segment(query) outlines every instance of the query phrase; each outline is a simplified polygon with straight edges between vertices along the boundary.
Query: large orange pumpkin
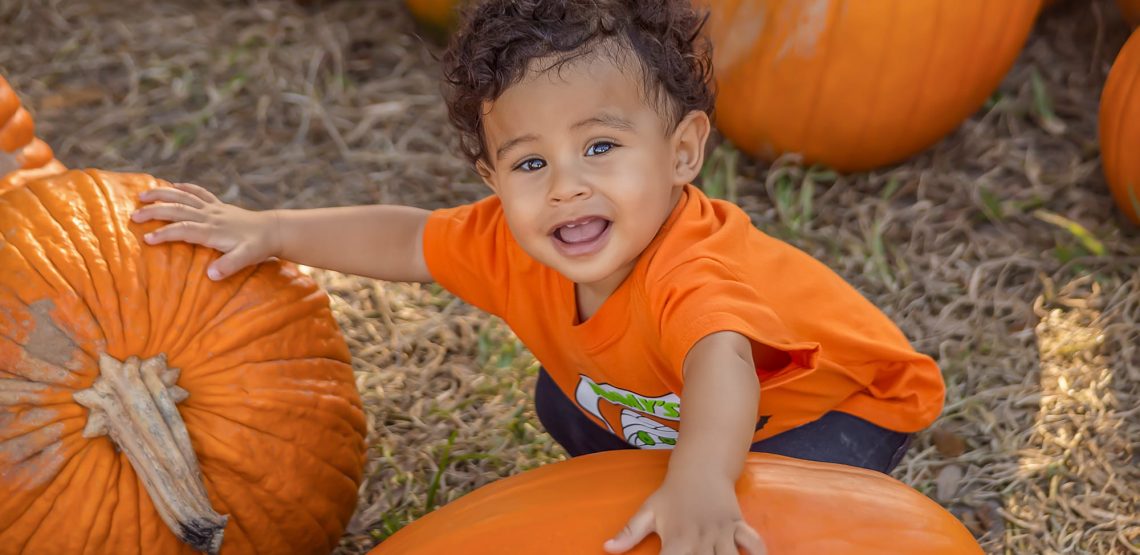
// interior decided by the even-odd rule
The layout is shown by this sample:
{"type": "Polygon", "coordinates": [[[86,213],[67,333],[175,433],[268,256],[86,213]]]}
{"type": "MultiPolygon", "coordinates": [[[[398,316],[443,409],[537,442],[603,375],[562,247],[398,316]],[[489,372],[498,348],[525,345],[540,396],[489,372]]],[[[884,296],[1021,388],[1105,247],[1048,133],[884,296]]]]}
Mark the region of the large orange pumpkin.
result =
{"type": "Polygon", "coordinates": [[[1140,26],[1140,0],[1117,0],[1117,3],[1122,14],[1125,20],[1133,26],[1140,26]]]}
{"type": "Polygon", "coordinates": [[[161,224],[132,224],[129,219],[139,192],[162,184],[150,175],[72,171],[31,182],[0,195],[0,492],[0,553],[13,554],[192,554],[198,550],[228,554],[327,554],[334,548],[354,509],[363,468],[365,423],[347,348],[322,291],[293,265],[269,261],[219,283],[207,280],[205,270],[217,252],[183,243],[145,247],[140,236],[161,224]]]}
{"type": "Polygon", "coordinates": [[[866,170],[900,161],[934,144],[979,108],[1007,73],[1025,42],[1040,7],[1040,0],[698,0],[710,8],[709,35],[714,44],[714,67],[718,84],[717,127],[743,151],[767,159],[789,152],[802,154],[807,162],[820,162],[842,171],[866,170]]]}
{"type": "MultiPolygon", "coordinates": [[[[593,454],[541,467],[482,487],[424,517],[397,532],[372,552],[376,555],[430,555],[446,553],[481,554],[520,553],[567,554],[601,553],[602,542],[616,534],[664,478],[668,452],[627,450],[593,454]]],[[[845,466],[804,461],[767,454],[750,454],[737,490],[745,519],[760,533],[772,555],[887,555],[891,554],[954,555],[982,554],[981,549],[966,528],[941,507],[915,490],[881,473],[845,466]]],[[[655,554],[661,549],[657,536],[652,535],[630,553],[655,554]]]]}
{"type": "Polygon", "coordinates": [[[52,149],[35,135],[33,118],[21,104],[15,92],[4,78],[0,75],[0,193],[16,186],[29,179],[62,172],[67,168],[54,159],[52,149]]]}
{"type": "Polygon", "coordinates": [[[1113,197],[1120,210],[1135,223],[1140,224],[1140,29],[1133,32],[1114,62],[1107,78],[1100,102],[1099,115],[1099,134],[1103,169],[1113,197]]]}

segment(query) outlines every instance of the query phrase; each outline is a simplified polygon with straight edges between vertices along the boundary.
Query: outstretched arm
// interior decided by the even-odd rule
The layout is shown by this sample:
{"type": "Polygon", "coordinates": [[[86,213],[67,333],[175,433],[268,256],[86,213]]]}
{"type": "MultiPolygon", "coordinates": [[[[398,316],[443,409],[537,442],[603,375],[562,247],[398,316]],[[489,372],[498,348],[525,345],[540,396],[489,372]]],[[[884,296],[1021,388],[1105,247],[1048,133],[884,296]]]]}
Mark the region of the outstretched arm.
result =
{"type": "Polygon", "coordinates": [[[137,210],[131,217],[136,222],[158,220],[174,222],[144,236],[149,245],[172,241],[184,241],[217,249],[226,254],[211,264],[208,272],[210,279],[222,279],[246,267],[274,256],[311,266],[391,281],[432,282],[423,255],[422,234],[429,212],[418,208],[389,205],[372,205],[304,210],[251,211],[221,202],[211,193],[198,185],[179,183],[170,188],[153,189],[140,194],[140,201],[151,203],[137,210]]]}
{"type": "Polygon", "coordinates": [[[684,363],[684,389],[682,393],[682,414],[677,444],[671,456],[664,483],[643,505],[619,534],[603,546],[609,553],[624,553],[638,544],[650,533],[655,532],[662,538],[662,553],[696,553],[735,554],[740,546],[748,555],[760,555],[767,552],[760,537],[742,518],[734,487],[743,467],[754,431],[760,391],[748,338],[735,332],[718,332],[700,339],[689,352],[684,363]]]}

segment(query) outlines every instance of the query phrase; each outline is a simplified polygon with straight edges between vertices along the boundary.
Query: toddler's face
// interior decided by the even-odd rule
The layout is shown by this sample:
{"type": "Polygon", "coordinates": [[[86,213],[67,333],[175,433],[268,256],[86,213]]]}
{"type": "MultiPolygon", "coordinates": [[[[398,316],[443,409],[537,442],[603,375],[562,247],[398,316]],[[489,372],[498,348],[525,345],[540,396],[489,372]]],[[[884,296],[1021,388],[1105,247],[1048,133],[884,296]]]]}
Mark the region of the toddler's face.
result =
{"type": "Polygon", "coordinates": [[[490,166],[480,164],[480,172],[501,200],[511,232],[527,254],[582,286],[591,287],[596,294],[608,295],[623,281],[673,209],[683,186],[697,176],[709,127],[707,115],[693,111],[667,136],[664,118],[644,99],[638,70],[617,65],[604,56],[591,56],[540,74],[532,73],[485,107],[484,132],[490,166]]]}

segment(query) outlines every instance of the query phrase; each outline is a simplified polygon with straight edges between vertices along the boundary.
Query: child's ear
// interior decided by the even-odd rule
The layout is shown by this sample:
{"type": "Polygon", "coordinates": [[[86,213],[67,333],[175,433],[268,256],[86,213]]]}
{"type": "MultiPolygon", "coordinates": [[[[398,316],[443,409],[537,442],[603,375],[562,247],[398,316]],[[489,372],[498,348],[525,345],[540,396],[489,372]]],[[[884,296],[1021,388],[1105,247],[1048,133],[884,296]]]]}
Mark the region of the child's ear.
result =
{"type": "Polygon", "coordinates": [[[694,110],[689,112],[678,124],[673,134],[674,156],[674,179],[676,184],[680,185],[689,184],[698,176],[703,164],[705,146],[711,130],[711,123],[706,112],[694,110]]]}
{"type": "Polygon", "coordinates": [[[480,159],[475,164],[477,173],[479,174],[485,184],[491,189],[494,194],[498,194],[498,188],[496,182],[496,176],[494,171],[484,160],[480,159]]]}

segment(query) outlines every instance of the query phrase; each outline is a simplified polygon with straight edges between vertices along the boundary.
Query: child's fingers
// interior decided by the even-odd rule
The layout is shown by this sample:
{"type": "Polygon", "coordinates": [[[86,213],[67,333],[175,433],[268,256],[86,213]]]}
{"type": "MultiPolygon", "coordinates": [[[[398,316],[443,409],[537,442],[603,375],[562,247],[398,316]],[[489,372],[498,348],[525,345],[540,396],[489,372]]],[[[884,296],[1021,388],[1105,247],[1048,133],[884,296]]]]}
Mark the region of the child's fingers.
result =
{"type": "Polygon", "coordinates": [[[205,219],[201,211],[196,208],[182,204],[172,203],[164,203],[162,204],[152,204],[140,208],[131,214],[131,220],[137,223],[141,223],[153,220],[168,221],[176,222],[181,221],[201,222],[205,219]]]}
{"type": "Polygon", "coordinates": [[[193,183],[174,183],[173,185],[177,190],[184,191],[207,203],[220,202],[215,195],[206,189],[193,183]]]}
{"type": "Polygon", "coordinates": [[[205,225],[197,222],[180,221],[162,227],[144,235],[144,241],[148,244],[154,245],[167,242],[182,241],[200,245],[209,246],[210,235],[209,231],[205,225]]]}
{"type": "Polygon", "coordinates": [[[216,281],[224,279],[236,273],[249,265],[261,262],[249,249],[245,248],[239,247],[224,255],[210,265],[207,271],[208,278],[216,281]]]}
{"type": "MultiPolygon", "coordinates": [[[[749,525],[743,521],[739,521],[735,527],[733,536],[736,546],[740,547],[746,555],[767,555],[767,549],[760,535],[749,525]]],[[[737,553],[734,547],[731,553],[737,553]]],[[[717,553],[720,553],[719,548],[717,553]]]]}
{"type": "Polygon", "coordinates": [[[146,190],[139,194],[139,199],[144,202],[164,202],[181,204],[197,208],[201,208],[206,205],[206,201],[186,191],[167,187],[160,187],[158,188],[146,190]]]}
{"type": "MultiPolygon", "coordinates": [[[[715,539],[714,555],[739,555],[737,544],[734,537],[735,531],[735,527],[729,527],[719,531],[715,539]]],[[[747,550],[745,553],[751,555],[747,550]]]]}
{"type": "Polygon", "coordinates": [[[613,538],[605,542],[603,546],[606,552],[612,554],[624,553],[637,545],[654,530],[654,512],[644,504],[620,532],[613,538]]]}

